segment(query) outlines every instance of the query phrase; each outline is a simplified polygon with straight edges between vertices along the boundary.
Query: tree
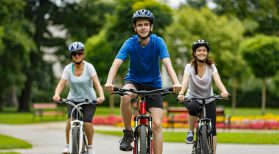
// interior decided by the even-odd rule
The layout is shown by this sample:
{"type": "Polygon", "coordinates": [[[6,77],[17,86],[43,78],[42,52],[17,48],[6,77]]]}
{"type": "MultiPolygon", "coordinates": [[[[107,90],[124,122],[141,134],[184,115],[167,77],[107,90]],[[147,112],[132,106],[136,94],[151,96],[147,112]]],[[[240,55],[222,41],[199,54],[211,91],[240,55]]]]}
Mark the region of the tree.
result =
{"type": "Polygon", "coordinates": [[[277,0],[267,0],[269,1],[263,0],[214,0],[214,2],[218,5],[215,9],[215,11],[219,14],[225,15],[230,15],[238,17],[244,23],[246,31],[246,35],[254,35],[256,31],[256,33],[262,33],[268,35],[279,35],[279,13],[278,15],[279,1],[277,0]]]}
{"type": "Polygon", "coordinates": [[[1,17],[0,26],[0,70],[1,74],[0,91],[1,95],[0,102],[0,111],[4,102],[11,103],[6,100],[17,100],[17,88],[22,88],[26,79],[23,72],[24,68],[24,65],[28,64],[29,60],[28,54],[35,48],[35,44],[30,36],[34,31],[33,25],[24,18],[24,10],[25,4],[23,1],[11,0],[2,0],[0,3],[0,19],[1,17]]]}
{"type": "Polygon", "coordinates": [[[256,77],[262,79],[262,95],[261,110],[262,114],[265,114],[266,102],[266,79],[273,76],[278,72],[279,64],[279,38],[277,37],[267,36],[263,35],[259,35],[252,38],[249,38],[242,43],[241,45],[241,49],[243,56],[247,62],[250,66],[252,71],[256,77]]]}

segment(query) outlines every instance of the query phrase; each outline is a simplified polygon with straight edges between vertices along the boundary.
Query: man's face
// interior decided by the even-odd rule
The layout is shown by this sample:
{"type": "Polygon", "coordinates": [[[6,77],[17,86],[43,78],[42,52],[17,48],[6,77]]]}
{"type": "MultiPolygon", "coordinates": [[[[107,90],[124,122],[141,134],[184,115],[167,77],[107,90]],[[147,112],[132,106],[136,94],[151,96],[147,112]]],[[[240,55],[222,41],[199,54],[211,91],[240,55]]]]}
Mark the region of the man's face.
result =
{"type": "Polygon", "coordinates": [[[135,26],[134,24],[134,29],[140,37],[144,37],[143,38],[148,36],[150,31],[152,31],[153,27],[153,26],[150,22],[149,20],[145,19],[138,19],[136,22],[135,26]]]}

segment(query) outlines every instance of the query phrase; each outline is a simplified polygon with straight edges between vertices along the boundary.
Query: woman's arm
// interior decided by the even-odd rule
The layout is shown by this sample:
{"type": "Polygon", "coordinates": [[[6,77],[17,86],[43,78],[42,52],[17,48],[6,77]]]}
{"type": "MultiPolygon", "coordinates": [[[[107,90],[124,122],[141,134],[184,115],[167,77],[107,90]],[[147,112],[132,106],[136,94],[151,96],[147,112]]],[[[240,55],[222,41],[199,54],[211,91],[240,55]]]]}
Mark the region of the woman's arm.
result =
{"type": "Polygon", "coordinates": [[[214,72],[216,73],[213,73],[213,79],[217,87],[221,92],[221,96],[224,97],[228,97],[228,93],[225,87],[222,82],[218,72],[214,72]]]}
{"type": "Polygon", "coordinates": [[[60,96],[61,92],[62,92],[67,81],[67,80],[61,78],[57,86],[56,85],[55,93],[53,97],[53,99],[56,103],[57,102],[61,99],[60,96]]]}

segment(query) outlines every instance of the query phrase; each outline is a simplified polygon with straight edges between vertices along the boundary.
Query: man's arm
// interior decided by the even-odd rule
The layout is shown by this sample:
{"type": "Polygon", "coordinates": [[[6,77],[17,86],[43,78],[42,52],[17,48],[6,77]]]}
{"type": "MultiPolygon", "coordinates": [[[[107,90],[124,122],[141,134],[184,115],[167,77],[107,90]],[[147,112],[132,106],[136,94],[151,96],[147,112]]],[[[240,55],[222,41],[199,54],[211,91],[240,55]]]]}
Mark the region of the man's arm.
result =
{"type": "Polygon", "coordinates": [[[175,93],[178,93],[180,91],[181,87],[181,85],[173,68],[171,62],[170,58],[165,58],[163,59],[162,60],[163,64],[165,67],[170,77],[173,82],[173,89],[175,93]]]}
{"type": "Polygon", "coordinates": [[[117,72],[119,68],[123,62],[123,60],[116,58],[113,63],[111,67],[107,78],[107,83],[106,81],[105,87],[108,91],[113,92],[114,87],[113,82],[114,79],[117,72]]]}

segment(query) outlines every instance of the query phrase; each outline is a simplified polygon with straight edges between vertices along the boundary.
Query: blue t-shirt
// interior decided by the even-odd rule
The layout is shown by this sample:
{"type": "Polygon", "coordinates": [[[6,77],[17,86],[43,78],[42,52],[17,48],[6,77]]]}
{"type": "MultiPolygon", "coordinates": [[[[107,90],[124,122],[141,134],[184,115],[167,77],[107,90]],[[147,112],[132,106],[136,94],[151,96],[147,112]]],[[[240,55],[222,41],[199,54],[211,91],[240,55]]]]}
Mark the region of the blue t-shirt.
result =
{"type": "Polygon", "coordinates": [[[159,60],[161,59],[168,58],[169,54],[165,43],[163,39],[154,34],[152,34],[148,43],[148,44],[142,48],[138,42],[138,35],[134,35],[125,41],[125,42],[122,46],[117,55],[116,58],[123,60],[124,61],[128,56],[130,59],[130,64],[128,72],[126,75],[125,80],[128,81],[132,81],[143,85],[150,86],[156,88],[161,88],[162,86],[162,82],[160,74],[160,64],[159,60]]]}

